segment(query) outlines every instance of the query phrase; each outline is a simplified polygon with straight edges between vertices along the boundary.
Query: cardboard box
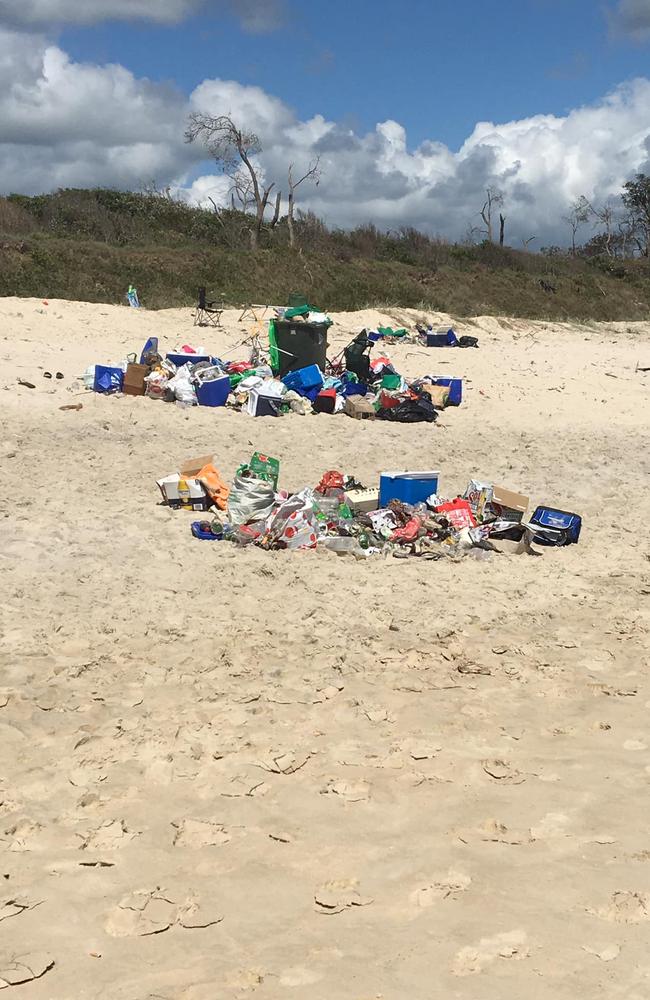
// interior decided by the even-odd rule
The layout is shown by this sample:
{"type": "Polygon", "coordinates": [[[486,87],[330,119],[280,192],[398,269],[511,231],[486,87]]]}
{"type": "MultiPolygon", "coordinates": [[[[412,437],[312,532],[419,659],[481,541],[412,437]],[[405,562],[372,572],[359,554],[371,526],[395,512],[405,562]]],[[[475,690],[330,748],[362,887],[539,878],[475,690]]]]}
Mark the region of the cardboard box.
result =
{"type": "Polygon", "coordinates": [[[490,501],[490,506],[495,515],[501,519],[509,521],[520,522],[525,514],[529,503],[529,498],[499,486],[494,486],[492,492],[492,497],[490,501]]]}
{"type": "Polygon", "coordinates": [[[180,467],[180,472],[183,477],[195,478],[204,466],[213,463],[214,458],[213,454],[209,454],[186,460],[180,467]]]}
{"type": "Polygon", "coordinates": [[[345,494],[346,501],[355,514],[368,512],[377,510],[379,507],[379,489],[348,490],[345,494]]]}
{"type": "Polygon", "coordinates": [[[422,386],[423,391],[430,396],[432,404],[435,408],[443,409],[448,405],[450,393],[450,388],[445,386],[441,386],[426,384],[422,386]]]}
{"type": "Polygon", "coordinates": [[[207,510],[212,502],[201,483],[196,479],[189,477],[185,478],[177,474],[173,474],[156,481],[165,502],[172,508],[199,511],[207,510]]]}
{"type": "Polygon", "coordinates": [[[258,452],[254,452],[249,463],[249,469],[252,474],[258,478],[272,483],[274,488],[277,489],[280,469],[280,463],[278,459],[262,454],[258,452]]]}
{"type": "Polygon", "coordinates": [[[137,396],[144,395],[146,390],[145,376],[149,374],[150,370],[149,366],[131,363],[127,367],[124,377],[122,390],[124,394],[137,396]]]}
{"type": "Polygon", "coordinates": [[[371,402],[362,396],[356,395],[347,398],[345,404],[345,413],[355,419],[367,419],[374,420],[376,416],[376,412],[371,402]]]}

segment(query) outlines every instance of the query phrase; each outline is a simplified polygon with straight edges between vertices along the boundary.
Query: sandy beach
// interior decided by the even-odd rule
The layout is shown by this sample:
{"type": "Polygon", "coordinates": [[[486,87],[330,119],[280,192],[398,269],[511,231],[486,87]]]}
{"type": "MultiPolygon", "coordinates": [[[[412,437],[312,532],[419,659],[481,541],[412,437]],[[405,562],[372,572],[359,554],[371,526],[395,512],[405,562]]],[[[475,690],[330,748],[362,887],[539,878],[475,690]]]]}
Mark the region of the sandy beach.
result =
{"type": "MultiPolygon", "coordinates": [[[[435,351],[405,343],[388,349],[397,368],[407,375],[448,374],[465,378],[465,403],[445,411],[437,424],[394,425],[325,415],[256,419],[221,408],[186,409],[140,397],[109,398],[85,391],[77,379],[89,364],[118,361],[155,334],[166,349],[198,341],[222,356],[255,329],[230,310],[223,331],[193,330],[190,310],[138,311],[116,306],[0,299],[2,439],[0,768],[0,986],[21,1000],[473,1000],[646,999],[650,993],[649,651],[650,372],[650,324],[572,325],[486,317],[454,323],[456,331],[479,337],[480,350],[435,351]],[[192,539],[190,513],[162,508],[155,481],[192,456],[211,453],[226,482],[255,449],[279,458],[284,488],[316,484],[325,470],[340,469],[373,486],[386,468],[439,468],[441,492],[454,496],[473,478],[487,479],[584,517],[580,545],[532,556],[493,555],[485,561],[353,560],[322,552],[273,553],[192,539]]],[[[398,310],[334,315],[330,354],[364,326],[450,322],[449,317],[398,310]]]]}

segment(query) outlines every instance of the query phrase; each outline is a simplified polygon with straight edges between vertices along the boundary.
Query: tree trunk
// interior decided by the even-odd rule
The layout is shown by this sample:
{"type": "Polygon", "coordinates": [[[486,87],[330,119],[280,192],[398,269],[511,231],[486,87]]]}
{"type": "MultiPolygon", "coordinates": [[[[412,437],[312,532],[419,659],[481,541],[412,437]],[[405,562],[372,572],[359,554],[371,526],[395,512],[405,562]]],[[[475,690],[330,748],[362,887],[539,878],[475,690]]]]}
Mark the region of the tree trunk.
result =
{"type": "Polygon", "coordinates": [[[289,237],[289,244],[291,248],[295,247],[295,239],[293,215],[294,207],[294,194],[292,188],[289,193],[288,200],[287,221],[289,237]]]}
{"type": "Polygon", "coordinates": [[[274,228],[277,224],[279,220],[280,215],[281,201],[282,196],[281,192],[278,192],[276,198],[274,214],[270,224],[271,228],[274,228]]]}
{"type": "Polygon", "coordinates": [[[500,232],[499,243],[502,248],[504,244],[505,224],[506,220],[504,216],[500,212],[500,232]]]}

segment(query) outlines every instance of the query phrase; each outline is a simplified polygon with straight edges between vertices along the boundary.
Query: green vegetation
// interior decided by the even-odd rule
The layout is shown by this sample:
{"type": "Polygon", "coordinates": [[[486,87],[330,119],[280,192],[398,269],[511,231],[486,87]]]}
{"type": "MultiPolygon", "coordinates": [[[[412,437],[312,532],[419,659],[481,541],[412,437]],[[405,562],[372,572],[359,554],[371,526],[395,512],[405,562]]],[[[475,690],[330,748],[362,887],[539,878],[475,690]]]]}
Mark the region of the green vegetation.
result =
{"type": "Polygon", "coordinates": [[[650,260],[608,256],[573,256],[556,249],[538,255],[486,243],[479,245],[453,245],[427,237],[410,228],[387,234],[367,225],[348,232],[327,229],[313,214],[301,214],[295,221],[297,248],[290,248],[286,219],[263,232],[259,251],[250,253],[250,217],[232,209],[218,212],[190,207],[158,192],[142,194],[109,190],[63,190],[51,195],[0,197],[0,294],[74,299],[101,302],[123,302],[130,281],[137,285],[142,303],[149,308],[194,305],[198,286],[205,285],[211,297],[223,296],[226,303],[237,305],[246,301],[284,303],[293,290],[307,293],[309,300],[331,311],[390,305],[444,311],[457,316],[496,314],[553,319],[644,320],[650,312],[650,260]]]}

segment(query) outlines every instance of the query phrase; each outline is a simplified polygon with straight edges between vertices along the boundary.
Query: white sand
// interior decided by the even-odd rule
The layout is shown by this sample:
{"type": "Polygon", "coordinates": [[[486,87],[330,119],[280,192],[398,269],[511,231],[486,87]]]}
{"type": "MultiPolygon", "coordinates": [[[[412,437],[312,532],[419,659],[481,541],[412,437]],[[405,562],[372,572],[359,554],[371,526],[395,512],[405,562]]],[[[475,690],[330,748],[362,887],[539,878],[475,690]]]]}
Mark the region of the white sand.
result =
{"type": "MultiPolygon", "coordinates": [[[[636,362],[650,366],[650,323],[577,326],[483,318],[456,327],[481,338],[479,351],[437,351],[403,345],[390,350],[403,372],[464,375],[467,401],[433,426],[369,424],[326,415],[257,420],[222,409],[183,409],[146,399],[82,395],[73,378],[91,363],[118,360],[156,333],[167,349],[195,339],[189,310],[149,313],[108,306],[6,299],[2,301],[2,622],[0,979],[42,978],[7,990],[23,1000],[207,1000],[254,996],[266,1000],[449,1000],[645,998],[650,994],[650,874],[648,678],[649,375],[635,374],[636,362]],[[462,490],[470,476],[484,477],[584,516],[582,543],[538,558],[494,556],[488,562],[350,561],[323,552],[269,553],[191,539],[191,514],[160,508],[154,480],[190,456],[211,452],[227,480],[255,448],[279,457],[284,487],[315,484],[324,470],[341,467],[371,485],[383,467],[440,467],[442,492],[462,490]],[[64,381],[44,380],[42,369],[65,373],[64,381]],[[61,412],[59,406],[79,400],[81,412],[61,412]],[[16,387],[18,376],[36,383],[35,390],[16,387]]],[[[337,316],[334,340],[340,347],[365,324],[415,319],[407,310],[381,317],[374,312],[337,316]]],[[[201,332],[208,348],[221,354],[240,337],[236,313],[227,314],[228,333],[201,332]]]]}

